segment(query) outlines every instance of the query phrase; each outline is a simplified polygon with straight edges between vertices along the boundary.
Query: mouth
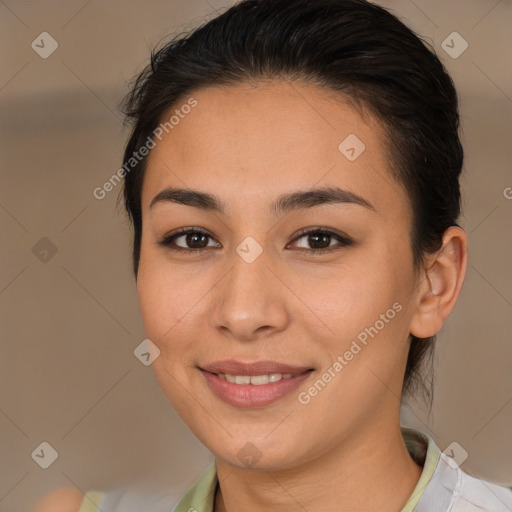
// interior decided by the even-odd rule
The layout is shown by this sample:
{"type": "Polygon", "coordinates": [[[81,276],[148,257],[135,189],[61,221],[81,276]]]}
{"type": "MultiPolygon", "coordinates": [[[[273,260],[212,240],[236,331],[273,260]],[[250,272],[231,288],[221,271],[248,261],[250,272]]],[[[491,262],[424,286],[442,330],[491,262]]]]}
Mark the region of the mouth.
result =
{"type": "Polygon", "coordinates": [[[213,363],[199,368],[214,395],[230,405],[240,408],[250,408],[267,406],[287,396],[293,391],[315,371],[309,367],[295,366],[269,361],[264,361],[253,363],[246,363],[230,360],[213,363]]]}
{"type": "Polygon", "coordinates": [[[282,379],[287,379],[291,378],[295,376],[294,374],[270,373],[271,374],[253,375],[242,375],[220,374],[214,374],[218,377],[231,383],[234,383],[240,385],[262,385],[274,382],[278,382],[282,379]]]}

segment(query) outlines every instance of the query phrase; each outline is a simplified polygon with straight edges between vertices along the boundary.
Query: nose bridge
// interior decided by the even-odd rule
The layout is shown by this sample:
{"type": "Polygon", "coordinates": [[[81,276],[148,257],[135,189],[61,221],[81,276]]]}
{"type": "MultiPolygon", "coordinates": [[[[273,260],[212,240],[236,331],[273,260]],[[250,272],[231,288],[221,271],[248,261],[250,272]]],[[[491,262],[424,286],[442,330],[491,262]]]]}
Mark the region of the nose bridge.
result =
{"type": "Polygon", "coordinates": [[[229,265],[231,269],[228,279],[232,288],[229,294],[234,295],[240,294],[242,298],[245,293],[258,293],[265,290],[257,290],[258,287],[269,281],[264,279],[271,274],[267,267],[270,263],[270,257],[269,249],[264,247],[263,234],[253,236],[251,235],[245,235],[238,244],[233,246],[233,248],[228,255],[229,265]]]}
{"type": "Polygon", "coordinates": [[[283,329],[287,318],[283,295],[275,286],[273,274],[269,269],[270,261],[267,254],[254,238],[247,236],[233,251],[229,256],[229,272],[216,288],[216,293],[211,318],[215,328],[223,328],[229,330],[233,336],[242,339],[250,339],[260,327],[283,329]]]}

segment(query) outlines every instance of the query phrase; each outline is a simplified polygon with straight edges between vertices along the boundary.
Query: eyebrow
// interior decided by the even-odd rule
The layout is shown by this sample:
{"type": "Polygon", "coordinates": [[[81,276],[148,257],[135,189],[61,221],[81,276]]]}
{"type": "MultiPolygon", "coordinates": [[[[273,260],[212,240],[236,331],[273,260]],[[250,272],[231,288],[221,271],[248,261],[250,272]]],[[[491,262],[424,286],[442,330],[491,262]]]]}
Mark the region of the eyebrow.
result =
{"type": "MultiPolygon", "coordinates": [[[[281,215],[291,211],[309,208],[322,205],[341,203],[356,204],[377,212],[376,208],[366,199],[353,192],[336,187],[315,188],[307,191],[297,191],[279,196],[269,207],[269,213],[273,215],[281,215]]],[[[167,187],[158,193],[151,201],[150,208],[157,204],[170,202],[199,208],[203,210],[217,212],[226,216],[226,205],[218,198],[212,194],[190,189],[167,187]]]]}

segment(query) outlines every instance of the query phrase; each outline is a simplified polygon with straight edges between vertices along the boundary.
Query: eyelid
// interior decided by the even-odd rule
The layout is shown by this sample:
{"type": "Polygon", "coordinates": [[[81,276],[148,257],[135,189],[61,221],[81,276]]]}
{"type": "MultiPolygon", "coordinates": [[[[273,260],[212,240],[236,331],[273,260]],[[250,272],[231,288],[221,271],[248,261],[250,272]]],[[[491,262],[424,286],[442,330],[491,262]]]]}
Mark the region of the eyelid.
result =
{"type": "Polygon", "coordinates": [[[352,242],[349,236],[332,228],[330,228],[319,226],[312,226],[306,227],[301,229],[293,235],[294,237],[292,241],[294,241],[299,238],[307,234],[318,233],[333,235],[342,239],[348,243],[352,242]]]}
{"type": "Polygon", "coordinates": [[[192,234],[197,233],[205,235],[211,239],[219,243],[212,235],[202,228],[193,226],[183,227],[168,234],[164,235],[161,239],[157,241],[157,245],[163,246],[178,252],[198,253],[207,248],[197,249],[185,248],[173,245],[172,244],[175,240],[175,239],[188,234],[192,234]]]}
{"type": "Polygon", "coordinates": [[[318,226],[314,226],[301,229],[294,235],[294,239],[287,246],[296,242],[305,236],[311,234],[323,234],[328,235],[338,240],[339,244],[336,246],[331,246],[321,249],[316,249],[298,248],[298,252],[305,252],[314,255],[321,255],[328,252],[333,252],[344,247],[353,245],[353,240],[348,236],[330,228],[318,226]]]}

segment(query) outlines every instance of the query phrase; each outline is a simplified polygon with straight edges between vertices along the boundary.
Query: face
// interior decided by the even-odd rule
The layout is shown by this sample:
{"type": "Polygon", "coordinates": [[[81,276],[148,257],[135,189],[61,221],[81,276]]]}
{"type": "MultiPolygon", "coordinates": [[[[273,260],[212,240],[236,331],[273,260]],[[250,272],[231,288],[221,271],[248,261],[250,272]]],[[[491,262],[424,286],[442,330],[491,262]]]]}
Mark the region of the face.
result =
{"type": "Polygon", "coordinates": [[[335,453],[350,439],[379,432],[384,423],[397,422],[416,284],[410,244],[411,208],[406,193],[390,175],[383,126],[370,115],[363,117],[339,96],[311,85],[270,82],[260,86],[244,85],[203,89],[192,95],[197,102],[151,150],[142,191],[143,224],[140,263],[137,286],[145,333],[161,352],[151,365],[164,394],[200,441],[219,459],[238,467],[251,466],[273,470],[310,462],[321,454],[335,453]],[[178,188],[210,195],[206,198],[176,193],[178,188]]]}

